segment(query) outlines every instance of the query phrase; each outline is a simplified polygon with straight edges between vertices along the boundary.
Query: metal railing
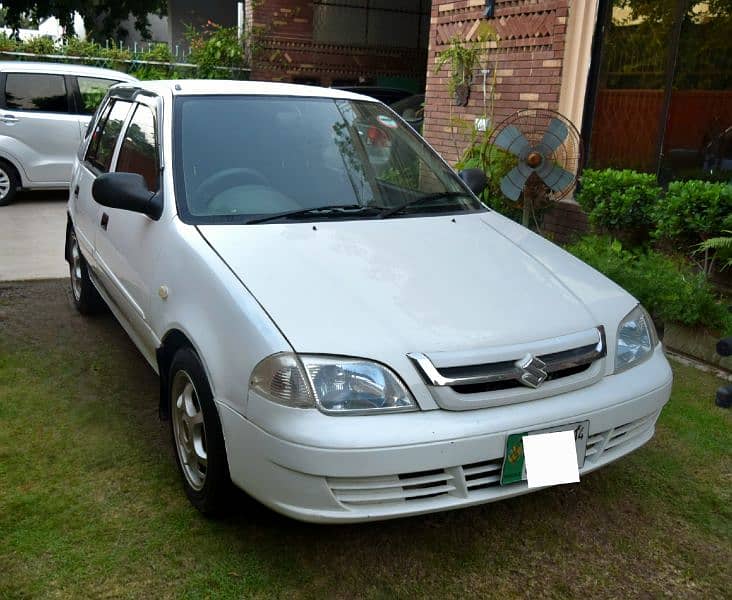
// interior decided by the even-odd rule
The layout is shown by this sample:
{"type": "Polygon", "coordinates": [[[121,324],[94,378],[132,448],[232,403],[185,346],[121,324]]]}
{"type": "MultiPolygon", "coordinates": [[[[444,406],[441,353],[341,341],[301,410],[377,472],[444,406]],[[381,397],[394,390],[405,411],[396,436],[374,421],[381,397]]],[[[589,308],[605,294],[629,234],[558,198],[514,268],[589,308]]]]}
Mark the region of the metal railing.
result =
{"type": "MultiPolygon", "coordinates": [[[[77,56],[62,54],[42,54],[14,51],[0,51],[0,58],[7,58],[11,60],[33,60],[53,62],[76,63],[92,66],[122,70],[133,75],[141,69],[147,67],[163,68],[173,71],[177,69],[189,69],[194,70],[198,68],[198,64],[187,62],[170,62],[133,58],[129,59],[106,57],[77,56]],[[124,69],[117,68],[113,65],[125,65],[124,69]]],[[[234,79],[249,79],[252,70],[247,67],[231,67],[219,66],[215,69],[229,73],[234,79]]]]}

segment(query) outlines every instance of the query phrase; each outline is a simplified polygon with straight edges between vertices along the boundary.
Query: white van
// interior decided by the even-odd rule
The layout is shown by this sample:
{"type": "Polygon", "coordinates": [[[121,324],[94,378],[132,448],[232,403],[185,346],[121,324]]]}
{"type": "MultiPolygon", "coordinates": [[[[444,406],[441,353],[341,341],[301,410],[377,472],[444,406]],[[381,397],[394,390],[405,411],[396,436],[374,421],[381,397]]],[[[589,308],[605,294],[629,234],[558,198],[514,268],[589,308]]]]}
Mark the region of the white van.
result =
{"type": "Polygon", "coordinates": [[[135,82],[136,78],[114,70],[67,64],[13,61],[0,63],[0,178],[0,206],[11,203],[19,189],[63,189],[69,185],[74,157],[90,119],[109,87],[122,81],[135,82]]]}

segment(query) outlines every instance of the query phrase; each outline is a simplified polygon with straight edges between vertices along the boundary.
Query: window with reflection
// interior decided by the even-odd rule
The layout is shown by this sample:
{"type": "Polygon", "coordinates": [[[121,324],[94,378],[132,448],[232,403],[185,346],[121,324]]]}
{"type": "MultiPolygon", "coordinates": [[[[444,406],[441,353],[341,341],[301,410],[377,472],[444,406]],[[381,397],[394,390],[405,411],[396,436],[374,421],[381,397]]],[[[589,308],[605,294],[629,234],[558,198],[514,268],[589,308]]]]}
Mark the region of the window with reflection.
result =
{"type": "Polygon", "coordinates": [[[159,164],[154,115],[152,110],[147,106],[139,104],[136,108],[129,125],[120,149],[116,168],[116,172],[124,172],[137,173],[143,176],[149,190],[153,192],[159,190],[159,164]]]}

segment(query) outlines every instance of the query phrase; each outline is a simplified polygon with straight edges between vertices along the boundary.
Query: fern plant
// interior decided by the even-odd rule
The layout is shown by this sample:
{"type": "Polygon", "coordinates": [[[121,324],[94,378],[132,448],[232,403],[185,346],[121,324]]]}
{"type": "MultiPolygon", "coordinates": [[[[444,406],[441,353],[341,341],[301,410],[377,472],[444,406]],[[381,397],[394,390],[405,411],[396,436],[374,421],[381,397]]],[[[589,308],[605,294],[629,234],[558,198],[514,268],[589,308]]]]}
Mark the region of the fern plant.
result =
{"type": "Polygon", "coordinates": [[[729,268],[732,264],[732,231],[726,230],[723,232],[727,235],[710,238],[701,243],[696,250],[697,253],[704,253],[706,258],[707,263],[710,252],[714,253],[715,258],[721,258],[723,262],[722,269],[729,268]]]}

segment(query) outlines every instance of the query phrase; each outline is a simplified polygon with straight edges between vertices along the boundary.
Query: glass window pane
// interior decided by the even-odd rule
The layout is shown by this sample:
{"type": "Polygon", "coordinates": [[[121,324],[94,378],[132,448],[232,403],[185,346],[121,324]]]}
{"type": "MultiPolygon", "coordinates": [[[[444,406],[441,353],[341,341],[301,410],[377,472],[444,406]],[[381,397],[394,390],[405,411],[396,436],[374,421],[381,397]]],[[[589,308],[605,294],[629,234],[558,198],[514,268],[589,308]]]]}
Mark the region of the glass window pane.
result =
{"type": "Polygon", "coordinates": [[[418,14],[412,14],[389,11],[381,11],[371,10],[368,17],[368,38],[367,42],[369,46],[386,46],[414,48],[418,45],[417,41],[420,25],[420,18],[418,14]]]}
{"type": "Polygon", "coordinates": [[[7,108],[13,110],[21,110],[51,112],[68,112],[68,107],[66,87],[64,77],[60,75],[32,74],[18,73],[8,73],[6,81],[5,98],[7,108]]]}
{"type": "Polygon", "coordinates": [[[327,99],[293,99],[274,97],[189,97],[176,100],[176,127],[181,133],[176,140],[176,178],[181,190],[178,197],[181,214],[195,219],[203,217],[209,222],[245,222],[247,217],[331,205],[356,205],[379,208],[394,207],[425,195],[438,194],[434,201],[418,207],[415,211],[475,210],[480,206],[468,195],[462,196],[463,187],[413,130],[399,122],[387,108],[375,102],[356,102],[327,99]]]}
{"type": "Polygon", "coordinates": [[[337,44],[346,43],[359,46],[366,45],[366,35],[367,13],[365,9],[337,6],[315,5],[314,10],[314,41],[322,43],[332,43],[337,44]]]}
{"type": "Polygon", "coordinates": [[[123,101],[115,101],[108,112],[105,121],[100,120],[99,124],[95,130],[92,141],[87,156],[88,161],[103,172],[108,172],[110,166],[115,147],[125,119],[130,109],[131,103],[123,101]]]}
{"type": "Polygon", "coordinates": [[[143,176],[150,191],[157,191],[159,187],[158,151],[157,147],[154,116],[152,111],[148,106],[138,105],[132,118],[121,146],[115,171],[137,173],[143,176]]]}
{"type": "Polygon", "coordinates": [[[679,42],[679,49],[665,134],[660,174],[660,179],[664,182],[674,179],[701,179],[719,181],[732,181],[732,164],[730,148],[732,137],[732,34],[732,5],[728,2],[692,2],[689,6],[683,22],[679,42]]]}
{"type": "Polygon", "coordinates": [[[78,77],[78,82],[82,103],[80,110],[83,114],[92,115],[106,93],[107,89],[119,81],[107,79],[84,77],[78,77]]]}

